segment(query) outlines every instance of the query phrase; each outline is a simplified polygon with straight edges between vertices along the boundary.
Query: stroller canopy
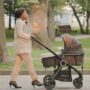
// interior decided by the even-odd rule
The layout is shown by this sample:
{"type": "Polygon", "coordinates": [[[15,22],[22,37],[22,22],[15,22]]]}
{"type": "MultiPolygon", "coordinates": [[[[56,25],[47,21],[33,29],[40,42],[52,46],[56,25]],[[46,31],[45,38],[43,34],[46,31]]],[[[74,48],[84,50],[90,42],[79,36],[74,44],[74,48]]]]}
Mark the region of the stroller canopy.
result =
{"type": "Polygon", "coordinates": [[[84,54],[82,46],[79,40],[78,40],[74,37],[68,34],[65,34],[61,36],[64,41],[64,49],[66,53],[71,54],[84,54]]]}

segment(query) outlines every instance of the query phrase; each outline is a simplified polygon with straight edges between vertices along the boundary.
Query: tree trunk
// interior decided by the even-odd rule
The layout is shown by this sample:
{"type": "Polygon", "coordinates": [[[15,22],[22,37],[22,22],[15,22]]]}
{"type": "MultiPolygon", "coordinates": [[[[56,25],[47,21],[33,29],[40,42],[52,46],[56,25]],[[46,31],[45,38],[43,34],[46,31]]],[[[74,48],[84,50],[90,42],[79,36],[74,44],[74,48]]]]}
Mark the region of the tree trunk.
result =
{"type": "Polygon", "coordinates": [[[18,1],[16,0],[14,0],[14,19],[16,24],[16,22],[15,11],[16,10],[18,1]]]}
{"type": "MultiPolygon", "coordinates": [[[[50,41],[48,36],[47,27],[47,12],[46,1],[48,0],[43,1],[45,0],[40,0],[40,4],[33,4],[32,7],[32,24],[33,30],[36,32],[34,33],[38,33],[37,34],[35,38],[37,38],[37,39],[41,41],[39,42],[41,42],[48,47],[50,47],[50,41]]],[[[35,48],[36,47],[43,48],[39,45],[38,47],[38,43],[37,45],[34,41],[33,43],[35,44],[33,44],[35,48]]]]}
{"type": "Polygon", "coordinates": [[[54,40],[55,36],[55,30],[54,17],[53,11],[51,6],[49,4],[48,9],[48,34],[51,41],[54,40]]]}
{"type": "Polygon", "coordinates": [[[9,13],[9,28],[11,31],[11,13],[9,13]]]}
{"type": "Polygon", "coordinates": [[[4,0],[1,0],[0,3],[0,62],[7,62],[8,59],[7,56],[6,41],[5,29],[4,26],[5,28],[4,21],[4,13],[3,4],[4,0]]]}
{"type": "Polygon", "coordinates": [[[13,2],[9,1],[9,29],[11,29],[11,19],[12,7],[12,3],[13,2]]]}
{"type": "Polygon", "coordinates": [[[84,30],[79,18],[74,7],[71,5],[72,4],[68,2],[73,11],[74,14],[77,20],[80,27],[80,30],[82,34],[84,34],[84,30]]]}
{"type": "Polygon", "coordinates": [[[87,12],[86,23],[86,34],[90,33],[89,32],[89,24],[90,12],[88,10],[87,12]]]}

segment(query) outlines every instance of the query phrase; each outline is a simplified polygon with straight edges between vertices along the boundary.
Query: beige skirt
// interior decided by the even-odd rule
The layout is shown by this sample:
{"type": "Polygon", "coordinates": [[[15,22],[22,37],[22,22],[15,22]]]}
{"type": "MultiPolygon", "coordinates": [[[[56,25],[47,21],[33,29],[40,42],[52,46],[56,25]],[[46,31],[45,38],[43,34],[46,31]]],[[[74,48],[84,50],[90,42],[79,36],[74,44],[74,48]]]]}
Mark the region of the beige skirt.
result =
{"type": "Polygon", "coordinates": [[[13,44],[16,54],[27,53],[31,53],[32,45],[32,44],[31,40],[27,40],[18,39],[14,40],[13,44]]]}

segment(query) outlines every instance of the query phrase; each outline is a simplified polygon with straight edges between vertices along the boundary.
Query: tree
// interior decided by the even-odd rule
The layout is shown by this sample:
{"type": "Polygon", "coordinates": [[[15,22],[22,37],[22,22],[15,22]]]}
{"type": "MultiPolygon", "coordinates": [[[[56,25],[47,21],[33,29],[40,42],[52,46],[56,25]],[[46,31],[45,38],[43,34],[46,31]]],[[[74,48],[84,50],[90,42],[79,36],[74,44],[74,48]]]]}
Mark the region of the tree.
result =
{"type": "MultiPolygon", "coordinates": [[[[11,26],[11,21],[12,21],[11,17],[14,16],[15,16],[15,9],[20,8],[18,7],[23,7],[27,6],[23,3],[21,2],[24,0],[4,0],[4,6],[5,12],[9,17],[9,29],[13,28],[11,26]]],[[[16,17],[15,20],[16,22],[16,17]]]]}
{"type": "Polygon", "coordinates": [[[67,0],[68,3],[70,7],[71,7],[74,14],[77,20],[80,27],[80,30],[83,35],[84,33],[84,29],[82,24],[80,20],[76,10],[78,10],[80,8],[76,9],[77,7],[75,2],[72,1],[74,0],[67,0]]]}
{"type": "Polygon", "coordinates": [[[65,1],[67,0],[48,0],[48,31],[49,37],[51,41],[54,40],[55,36],[55,27],[54,18],[55,14],[57,14],[59,10],[60,12],[61,8],[65,5],[65,1]]]}
{"type": "MultiPolygon", "coordinates": [[[[39,0],[39,4],[34,3],[33,5],[32,3],[31,9],[32,7],[31,11],[32,9],[32,22],[33,30],[37,29],[35,30],[38,30],[34,32],[38,32],[38,35],[36,35],[36,39],[37,37],[42,43],[48,47],[50,47],[50,41],[48,36],[47,27],[47,6],[48,0],[39,0]]],[[[38,46],[41,48],[43,47],[38,46]]],[[[36,45],[35,43],[34,45],[36,45]]]]}
{"type": "Polygon", "coordinates": [[[0,61],[3,62],[7,62],[8,60],[7,54],[6,41],[5,29],[4,26],[5,28],[4,21],[4,11],[3,6],[4,0],[1,0],[0,3],[0,61]]]}
{"type": "Polygon", "coordinates": [[[89,25],[90,13],[90,0],[78,0],[80,1],[76,0],[77,4],[79,4],[79,5],[81,8],[82,13],[80,14],[83,14],[86,18],[86,27],[85,30],[86,28],[85,33],[88,34],[89,32],[89,25]]]}
{"type": "Polygon", "coordinates": [[[9,14],[9,29],[11,29],[11,17],[13,13],[13,8],[14,10],[13,5],[14,7],[12,0],[4,0],[4,6],[5,12],[8,16],[9,14]]]}
{"type": "Polygon", "coordinates": [[[81,33],[83,34],[86,33],[88,34],[89,32],[89,25],[90,11],[90,0],[67,0],[68,3],[72,9],[75,16],[79,24],[81,33]],[[79,18],[79,15],[82,15],[86,17],[86,30],[84,30],[84,24],[83,26],[79,18]]]}
{"type": "Polygon", "coordinates": [[[86,27],[86,31],[87,35],[89,33],[89,29],[90,21],[89,23],[90,17],[90,0],[86,0],[86,24],[87,22],[86,27]]]}

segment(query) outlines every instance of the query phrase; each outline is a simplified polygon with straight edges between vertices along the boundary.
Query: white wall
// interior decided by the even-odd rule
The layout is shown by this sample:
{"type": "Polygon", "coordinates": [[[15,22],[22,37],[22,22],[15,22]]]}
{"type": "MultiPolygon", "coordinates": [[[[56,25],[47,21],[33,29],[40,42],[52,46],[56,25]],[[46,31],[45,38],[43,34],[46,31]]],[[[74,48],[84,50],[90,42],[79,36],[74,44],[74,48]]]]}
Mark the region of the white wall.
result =
{"type": "MultiPolygon", "coordinates": [[[[5,14],[4,15],[5,27],[6,28],[10,27],[9,26],[9,16],[5,14]]],[[[12,18],[11,25],[13,29],[15,24],[14,18],[13,16],[12,18]]]]}
{"type": "MultiPolygon", "coordinates": [[[[71,25],[71,27],[79,27],[79,25],[76,19],[76,18],[73,13],[72,9],[68,6],[66,6],[63,10],[63,12],[62,13],[55,16],[55,21],[56,25],[71,25]]],[[[85,25],[86,25],[86,21],[85,21],[83,16],[81,16],[79,17],[82,24],[85,25]]],[[[90,23],[90,20],[89,21],[90,23]]]]}

